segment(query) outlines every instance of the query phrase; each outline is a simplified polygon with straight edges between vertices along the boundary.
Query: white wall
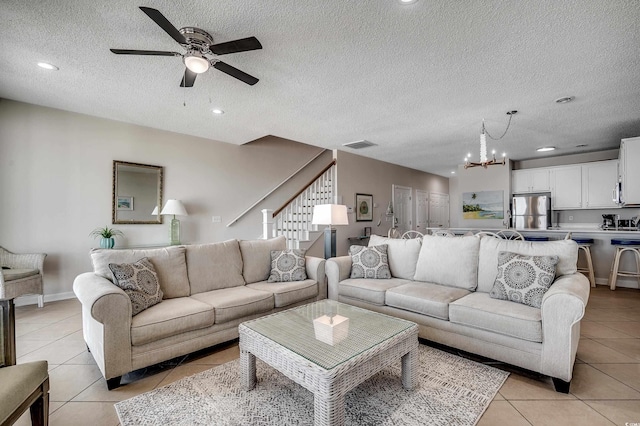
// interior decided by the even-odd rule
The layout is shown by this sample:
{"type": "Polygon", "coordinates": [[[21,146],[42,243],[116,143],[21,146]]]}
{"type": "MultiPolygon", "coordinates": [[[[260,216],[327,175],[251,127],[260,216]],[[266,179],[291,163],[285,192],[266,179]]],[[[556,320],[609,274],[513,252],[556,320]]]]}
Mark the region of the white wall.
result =
{"type": "Polygon", "coordinates": [[[508,220],[508,214],[510,195],[510,181],[511,165],[509,161],[504,165],[500,165],[488,166],[486,169],[482,167],[476,167],[465,169],[463,165],[458,166],[457,174],[451,178],[450,207],[450,224],[453,229],[457,227],[485,229],[494,228],[506,228],[502,220],[508,220]],[[504,219],[463,219],[462,212],[462,197],[464,192],[479,192],[482,191],[503,191],[504,209],[504,219]]]}
{"type": "MultiPolygon", "coordinates": [[[[298,177],[252,211],[236,225],[228,228],[226,224],[318,153],[321,148],[272,137],[240,146],[7,100],[0,99],[0,245],[14,252],[48,252],[45,264],[45,293],[49,299],[70,294],[74,277],[92,269],[88,252],[99,243],[88,236],[89,232],[99,226],[111,226],[112,162],[116,160],[164,166],[164,201],[174,197],[183,201],[190,216],[181,218],[183,243],[199,243],[219,241],[233,238],[250,239],[259,237],[262,233],[260,208],[276,208],[331,160],[331,152],[327,151],[298,177]],[[222,216],[222,223],[212,223],[212,215],[222,216]]],[[[116,240],[116,246],[167,245],[169,223],[166,219],[162,225],[113,225],[125,233],[125,240],[116,240]]],[[[322,247],[309,254],[322,256],[322,247]]]]}
{"type": "MultiPolygon", "coordinates": [[[[386,235],[392,223],[383,216],[380,226],[376,226],[392,198],[392,184],[401,185],[413,188],[413,199],[415,199],[415,190],[420,189],[432,192],[449,193],[449,179],[436,175],[364,157],[345,151],[334,151],[337,160],[338,194],[341,198],[341,203],[351,207],[355,207],[355,193],[373,194],[373,203],[378,206],[373,209],[373,222],[356,222],[355,213],[349,214],[349,226],[336,226],[337,250],[337,256],[347,255],[349,244],[348,238],[363,235],[363,227],[372,227],[372,234],[386,235]]],[[[415,202],[413,215],[415,221],[415,202]]]]}

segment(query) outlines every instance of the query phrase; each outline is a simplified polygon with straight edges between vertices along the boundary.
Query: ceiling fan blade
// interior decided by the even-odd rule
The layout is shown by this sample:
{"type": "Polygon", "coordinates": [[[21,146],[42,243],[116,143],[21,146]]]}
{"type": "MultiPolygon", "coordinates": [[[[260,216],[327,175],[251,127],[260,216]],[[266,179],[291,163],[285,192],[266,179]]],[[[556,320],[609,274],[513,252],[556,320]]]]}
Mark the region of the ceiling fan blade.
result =
{"type": "Polygon", "coordinates": [[[217,62],[213,64],[213,67],[217,69],[250,85],[254,85],[260,80],[238,69],[223,62],[217,62]]]}
{"type": "Polygon", "coordinates": [[[180,87],[193,87],[197,74],[193,72],[187,68],[185,68],[185,72],[183,77],[181,81],[180,87]]]}
{"type": "Polygon", "coordinates": [[[158,25],[167,33],[177,42],[182,45],[188,44],[185,38],[167,19],[161,12],[155,9],[147,7],[141,6],[140,5],[140,9],[146,14],[158,25]]]}
{"type": "Polygon", "coordinates": [[[209,47],[210,51],[217,55],[221,55],[240,52],[253,50],[262,49],[262,46],[258,40],[254,37],[247,37],[249,38],[240,39],[232,41],[211,45],[209,47]]]}
{"type": "Polygon", "coordinates": [[[118,49],[110,49],[110,51],[116,54],[137,55],[165,56],[183,56],[177,52],[163,51],[158,51],[140,50],[118,49]]]}

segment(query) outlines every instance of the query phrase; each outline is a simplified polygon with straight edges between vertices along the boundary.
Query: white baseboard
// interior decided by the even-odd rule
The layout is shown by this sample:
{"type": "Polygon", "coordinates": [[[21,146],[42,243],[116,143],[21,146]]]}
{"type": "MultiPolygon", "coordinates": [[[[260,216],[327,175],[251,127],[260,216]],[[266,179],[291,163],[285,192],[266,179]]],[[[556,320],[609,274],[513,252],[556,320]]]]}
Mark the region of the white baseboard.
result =
{"type": "MultiPolygon", "coordinates": [[[[45,305],[48,302],[71,299],[75,298],[75,294],[72,292],[64,292],[66,293],[49,294],[44,296],[45,305]]],[[[14,300],[15,306],[37,305],[38,301],[38,295],[30,295],[17,298],[14,300]]]]}

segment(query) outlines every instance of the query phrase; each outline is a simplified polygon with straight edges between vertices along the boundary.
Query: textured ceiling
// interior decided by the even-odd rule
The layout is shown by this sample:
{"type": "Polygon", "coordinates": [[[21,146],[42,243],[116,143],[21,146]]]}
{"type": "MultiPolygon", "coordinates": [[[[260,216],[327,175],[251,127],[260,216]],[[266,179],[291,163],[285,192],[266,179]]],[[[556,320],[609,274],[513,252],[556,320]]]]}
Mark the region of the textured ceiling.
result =
{"type": "Polygon", "coordinates": [[[640,136],[640,2],[636,0],[547,0],[525,1],[501,0],[421,0],[406,6],[395,0],[194,0],[181,2],[154,0],[141,4],[123,0],[101,2],[53,0],[43,1],[1,0],[0,9],[0,97],[238,144],[270,134],[330,149],[364,138],[379,146],[356,151],[362,155],[446,176],[460,164],[468,151],[478,158],[480,124],[484,117],[490,134],[500,136],[507,122],[506,111],[519,110],[504,140],[488,143],[514,160],[538,158],[535,148],[545,145],[558,146],[557,155],[616,148],[623,137],[640,136]],[[184,51],[137,7],[141,5],[157,8],[177,27],[196,26],[213,34],[216,43],[256,35],[264,49],[223,56],[223,61],[261,79],[251,87],[214,69],[198,77],[193,88],[179,88],[184,67],[179,57],[116,56],[108,48],[184,51]],[[56,72],[42,70],[35,65],[40,60],[60,66],[56,72]],[[575,101],[560,106],[553,101],[562,96],[575,96],[575,101]],[[220,117],[210,114],[214,106],[227,112],[220,117]]]}

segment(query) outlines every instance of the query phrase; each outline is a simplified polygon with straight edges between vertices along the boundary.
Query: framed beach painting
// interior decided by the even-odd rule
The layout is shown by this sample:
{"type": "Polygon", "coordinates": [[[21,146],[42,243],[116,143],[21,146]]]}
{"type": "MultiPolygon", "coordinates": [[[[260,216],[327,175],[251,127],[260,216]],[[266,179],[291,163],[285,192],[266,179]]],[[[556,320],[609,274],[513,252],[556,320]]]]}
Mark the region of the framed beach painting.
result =
{"type": "Polygon", "coordinates": [[[373,221],[373,198],[371,194],[356,194],[355,206],[356,214],[356,221],[373,221]]]}
{"type": "Polygon", "coordinates": [[[463,213],[463,219],[504,219],[504,191],[480,191],[478,192],[467,192],[463,193],[463,201],[462,205],[463,213]]]}

